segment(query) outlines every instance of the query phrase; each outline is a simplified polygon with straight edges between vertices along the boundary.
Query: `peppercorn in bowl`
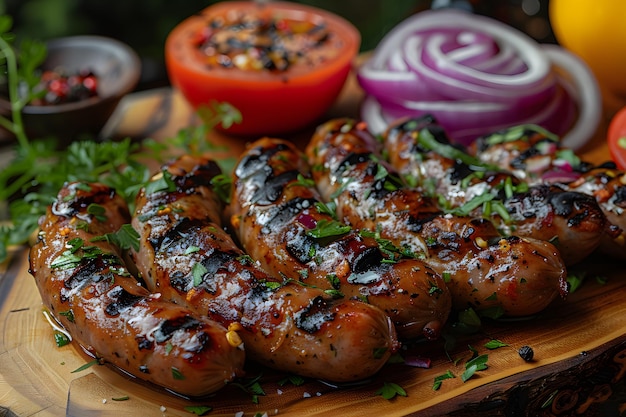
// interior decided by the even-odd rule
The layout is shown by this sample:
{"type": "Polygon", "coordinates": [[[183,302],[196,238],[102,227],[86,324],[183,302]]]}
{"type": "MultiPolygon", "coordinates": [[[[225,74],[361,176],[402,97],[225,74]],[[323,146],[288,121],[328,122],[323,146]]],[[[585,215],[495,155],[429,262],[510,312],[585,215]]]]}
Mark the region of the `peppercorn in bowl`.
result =
{"type": "Polygon", "coordinates": [[[298,131],[318,121],[333,103],[342,89],[360,45],[360,34],[353,25],[335,14],[316,8],[288,2],[223,1],[213,5],[179,23],[168,35],[165,46],[166,67],[172,85],[179,90],[194,109],[224,101],[236,108],[242,114],[242,121],[225,130],[236,135],[271,135],[298,131]]]}
{"type": "MultiPolygon", "coordinates": [[[[35,88],[39,93],[23,107],[21,114],[26,132],[30,138],[55,137],[62,143],[70,141],[82,135],[96,136],[113,113],[122,98],[136,87],[140,77],[141,67],[139,58],[134,50],[127,45],[117,40],[100,36],[69,36],[50,40],[45,43],[46,49],[45,61],[36,71],[41,80],[35,88]]],[[[0,111],[11,118],[11,104],[6,95],[0,97],[0,111]]]]}

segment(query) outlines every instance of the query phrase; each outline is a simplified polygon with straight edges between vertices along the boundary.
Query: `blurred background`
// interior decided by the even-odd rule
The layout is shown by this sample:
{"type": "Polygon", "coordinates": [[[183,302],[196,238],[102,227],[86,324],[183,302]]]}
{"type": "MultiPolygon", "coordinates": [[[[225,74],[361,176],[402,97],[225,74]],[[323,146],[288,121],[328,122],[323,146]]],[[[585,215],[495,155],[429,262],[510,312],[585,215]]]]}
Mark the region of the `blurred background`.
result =
{"type": "MultiPolygon", "coordinates": [[[[12,15],[14,22],[14,33],[19,37],[43,40],[62,36],[86,34],[107,36],[118,39],[128,44],[140,55],[142,62],[142,75],[137,90],[163,86],[168,84],[163,61],[163,47],[167,35],[174,26],[186,17],[216,2],[208,0],[185,0],[181,1],[161,0],[0,0],[0,13],[12,15]]],[[[547,0],[340,0],[296,0],[294,2],[308,4],[335,12],[352,22],[362,34],[362,51],[372,50],[384,35],[395,25],[412,14],[425,9],[451,6],[469,8],[477,13],[493,17],[520,29],[539,41],[551,43],[555,41],[548,22],[547,0]]]]}

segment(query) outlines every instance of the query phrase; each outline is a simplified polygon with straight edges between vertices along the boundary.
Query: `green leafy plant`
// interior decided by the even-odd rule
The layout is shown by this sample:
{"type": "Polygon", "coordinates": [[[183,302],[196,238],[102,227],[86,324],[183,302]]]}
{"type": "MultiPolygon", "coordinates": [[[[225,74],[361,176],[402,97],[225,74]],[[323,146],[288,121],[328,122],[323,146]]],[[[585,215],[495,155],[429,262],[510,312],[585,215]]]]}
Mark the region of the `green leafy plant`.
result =
{"type": "Polygon", "coordinates": [[[11,117],[0,116],[0,125],[15,135],[21,147],[26,149],[29,145],[23,126],[21,114],[22,109],[34,98],[42,95],[44,91],[37,91],[37,87],[41,82],[36,70],[44,62],[47,52],[45,44],[35,40],[23,40],[20,45],[19,52],[14,48],[15,37],[11,32],[13,21],[9,15],[0,15],[0,58],[2,62],[2,71],[4,75],[4,81],[11,104],[11,117]]]}
{"type": "MultiPolygon", "coordinates": [[[[38,226],[37,222],[65,182],[71,181],[100,182],[112,187],[132,205],[135,195],[149,180],[151,173],[141,157],[149,157],[156,162],[162,162],[174,155],[185,153],[197,155],[217,149],[206,138],[207,133],[220,123],[225,127],[241,121],[241,114],[227,103],[213,103],[197,110],[202,124],[181,130],[177,136],[158,142],[148,138],[139,143],[127,138],[120,141],[100,141],[83,140],[73,142],[63,150],[58,147],[55,138],[38,138],[32,141],[27,137],[21,115],[24,106],[41,92],[36,91],[39,83],[35,70],[46,58],[45,44],[34,41],[22,41],[19,49],[14,48],[14,36],[9,32],[13,22],[9,16],[0,16],[0,70],[4,75],[11,104],[11,117],[0,116],[0,125],[15,135],[16,141],[12,159],[0,172],[0,202],[6,202],[9,220],[0,226],[0,263],[7,258],[9,247],[26,243],[38,226]]],[[[230,172],[233,162],[228,159],[218,160],[224,172],[230,172]]],[[[219,185],[222,193],[228,185],[222,180],[219,185]]]]}

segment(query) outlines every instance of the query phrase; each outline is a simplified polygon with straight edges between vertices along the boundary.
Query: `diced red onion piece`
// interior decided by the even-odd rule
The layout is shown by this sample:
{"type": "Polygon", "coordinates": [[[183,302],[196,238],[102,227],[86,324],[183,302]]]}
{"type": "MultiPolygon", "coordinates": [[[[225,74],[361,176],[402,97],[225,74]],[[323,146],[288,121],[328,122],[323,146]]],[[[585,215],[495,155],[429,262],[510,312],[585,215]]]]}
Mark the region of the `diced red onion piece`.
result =
{"type": "Polygon", "coordinates": [[[428,369],[431,367],[431,359],[415,356],[408,356],[404,358],[404,363],[409,366],[421,368],[428,369]]]}
{"type": "Polygon", "coordinates": [[[298,215],[297,220],[299,222],[305,227],[308,229],[313,229],[317,226],[317,221],[311,215],[304,213],[302,213],[298,215]]]}
{"type": "Polygon", "coordinates": [[[556,183],[567,184],[575,181],[579,179],[582,174],[574,171],[555,170],[545,172],[541,177],[542,182],[551,183],[556,183]]]}

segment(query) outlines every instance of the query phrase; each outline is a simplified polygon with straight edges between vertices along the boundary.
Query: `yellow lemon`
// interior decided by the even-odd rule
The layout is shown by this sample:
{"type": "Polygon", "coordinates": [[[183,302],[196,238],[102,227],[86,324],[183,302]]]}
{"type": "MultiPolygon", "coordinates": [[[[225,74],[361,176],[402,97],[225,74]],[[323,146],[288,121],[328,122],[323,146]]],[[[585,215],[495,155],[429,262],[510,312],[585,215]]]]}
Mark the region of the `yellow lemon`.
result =
{"type": "Polygon", "coordinates": [[[608,108],[614,108],[619,105],[614,101],[626,103],[626,29],[623,24],[626,17],[626,1],[620,0],[549,0],[549,17],[555,36],[560,44],[583,59],[591,69],[596,77],[601,88],[608,108]]]}

